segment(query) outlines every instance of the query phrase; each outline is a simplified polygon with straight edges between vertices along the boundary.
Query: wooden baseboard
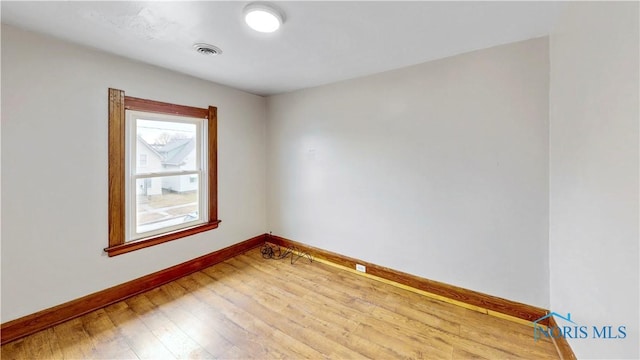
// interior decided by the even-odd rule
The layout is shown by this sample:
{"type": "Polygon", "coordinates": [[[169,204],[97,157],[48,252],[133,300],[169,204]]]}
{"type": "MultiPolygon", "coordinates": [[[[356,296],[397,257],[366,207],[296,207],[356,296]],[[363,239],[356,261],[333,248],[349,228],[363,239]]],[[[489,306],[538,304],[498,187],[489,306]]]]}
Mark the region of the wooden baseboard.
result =
{"type": "MultiPolygon", "coordinates": [[[[552,340],[555,346],[559,356],[561,360],[578,360],[571,348],[567,341],[565,337],[559,337],[557,338],[552,336],[552,340]]],[[[548,317],[549,321],[548,326],[554,328],[558,326],[553,316],[548,317]]]]}
{"type": "MultiPolygon", "coordinates": [[[[450,299],[455,303],[469,304],[466,307],[500,317],[505,316],[520,319],[522,323],[529,323],[547,314],[548,310],[466,289],[416,276],[391,269],[310,246],[278,236],[267,234],[268,242],[285,247],[294,247],[309,253],[314,257],[351,269],[355,269],[355,263],[365,265],[368,274],[403,285],[445,298],[450,299]]],[[[547,325],[546,318],[541,324],[547,325]]]]}
{"type": "Polygon", "coordinates": [[[262,234],[242,242],[180,264],[83,297],[27,316],[4,323],[0,326],[1,338],[1,345],[20,338],[83,315],[149,290],[233,257],[263,244],[267,238],[267,234],[262,234]]]}

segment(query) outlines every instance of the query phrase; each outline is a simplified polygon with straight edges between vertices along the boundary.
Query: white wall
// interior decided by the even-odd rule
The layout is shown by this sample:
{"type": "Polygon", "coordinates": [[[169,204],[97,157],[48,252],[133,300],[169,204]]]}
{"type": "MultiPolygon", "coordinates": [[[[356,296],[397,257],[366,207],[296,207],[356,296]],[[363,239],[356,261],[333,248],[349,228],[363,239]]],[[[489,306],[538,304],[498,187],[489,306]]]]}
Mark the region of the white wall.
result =
{"type": "Polygon", "coordinates": [[[640,358],[639,327],[639,189],[639,89],[639,7],[637,2],[622,3],[572,3],[551,36],[550,121],[550,283],[551,310],[563,314],[570,312],[575,323],[589,327],[611,325],[627,325],[627,336],[624,340],[568,339],[578,358],[640,358]]]}
{"type": "Polygon", "coordinates": [[[2,25],[2,323],[165,268],[255,236],[265,231],[265,99],[187,76],[88,49],[2,25]],[[107,244],[108,221],[107,93],[109,87],[125,90],[127,95],[200,107],[215,105],[219,110],[219,212],[222,222],[219,229],[112,258],[106,257],[102,250],[107,244]]]}
{"type": "Polygon", "coordinates": [[[272,233],[311,245],[431,279],[542,307],[548,307],[548,40],[541,38],[479,51],[363,78],[268,98],[268,224],[272,233]]]}

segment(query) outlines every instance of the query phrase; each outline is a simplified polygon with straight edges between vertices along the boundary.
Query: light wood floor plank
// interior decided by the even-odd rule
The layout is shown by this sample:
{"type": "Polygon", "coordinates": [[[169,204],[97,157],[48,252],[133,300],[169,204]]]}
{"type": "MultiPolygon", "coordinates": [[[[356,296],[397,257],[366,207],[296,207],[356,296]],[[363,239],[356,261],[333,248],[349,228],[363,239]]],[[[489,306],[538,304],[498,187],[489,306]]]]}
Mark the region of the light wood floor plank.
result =
{"type": "Polygon", "coordinates": [[[138,317],[128,305],[126,302],[120,302],[113,305],[106,307],[105,310],[110,319],[118,328],[121,335],[138,358],[143,359],[175,359],[175,357],[164,345],[138,317]]]}
{"type": "Polygon", "coordinates": [[[138,317],[176,358],[183,359],[187,358],[192,359],[214,359],[213,355],[209,353],[201,347],[181,330],[178,326],[165,316],[161,309],[149,300],[149,294],[159,290],[155,289],[125,301],[138,317]]]}
{"type": "Polygon", "coordinates": [[[246,314],[238,307],[228,303],[225,299],[221,298],[218,292],[211,290],[209,286],[214,287],[212,279],[204,274],[200,273],[195,273],[176,281],[189,290],[198,290],[191,293],[198,299],[205,304],[209,312],[217,317],[220,326],[225,328],[225,332],[237,349],[231,349],[233,357],[272,358],[285,358],[284,350],[276,345],[273,340],[273,334],[269,331],[265,331],[263,326],[254,319],[246,314]]]}
{"type": "MultiPolygon", "coordinates": [[[[295,332],[297,340],[305,344],[312,344],[312,348],[327,357],[340,358],[353,358],[360,355],[335,341],[329,332],[324,329],[321,323],[303,313],[287,306],[287,299],[270,292],[271,288],[265,288],[260,292],[254,293],[251,278],[243,281],[230,281],[229,286],[238,291],[235,298],[247,303],[250,314],[257,317],[269,313],[278,318],[278,321],[269,322],[272,327],[286,333],[295,332]],[[253,293],[252,297],[244,295],[253,293]]],[[[219,268],[228,270],[222,276],[237,274],[237,269],[227,264],[222,264],[219,268]]],[[[220,273],[214,273],[207,269],[202,271],[215,279],[219,280],[220,273]]],[[[231,275],[230,279],[239,279],[231,275]]]]}
{"type": "MultiPolygon", "coordinates": [[[[135,352],[131,349],[126,341],[121,335],[119,330],[110,319],[104,309],[102,309],[88,314],[80,318],[84,329],[92,343],[92,353],[91,358],[100,359],[130,359],[137,358],[135,352]]],[[[40,358],[38,355],[33,358],[40,358]]]]}
{"type": "Polygon", "coordinates": [[[380,359],[410,358],[415,359],[559,359],[554,347],[546,338],[535,343],[531,327],[446,303],[378,281],[330,266],[302,258],[292,265],[288,259],[279,261],[263,259],[259,248],[147,292],[70,321],[2,346],[1,359],[201,359],[211,358],[234,359],[298,359],[302,358],[359,359],[371,358],[380,359]]]}
{"type": "MultiPolygon", "coordinates": [[[[353,302],[349,301],[350,306],[346,306],[332,297],[332,293],[323,296],[322,291],[314,291],[316,286],[314,282],[302,280],[299,284],[299,278],[294,277],[283,281],[277,278],[276,274],[267,272],[268,276],[276,276],[278,283],[269,289],[285,290],[292,294],[294,299],[300,299],[288,303],[288,308],[309,314],[314,320],[329,325],[331,336],[347,342],[349,346],[364,357],[373,358],[385,358],[398,357],[397,353],[367,339],[353,333],[359,326],[363,319],[367,317],[370,307],[358,308],[353,306],[353,302]]],[[[244,273],[251,274],[248,268],[241,268],[244,273]]],[[[261,277],[254,274],[256,279],[261,277]]]]}
{"type": "Polygon", "coordinates": [[[56,341],[59,343],[64,359],[82,359],[91,358],[95,350],[90,337],[85,331],[81,318],[77,318],[61,324],[54,327],[54,334],[56,341]]]}
{"type": "MultiPolygon", "coordinates": [[[[356,327],[363,322],[372,322],[371,314],[377,308],[373,305],[371,298],[365,300],[358,298],[359,292],[354,292],[352,296],[334,301],[337,296],[333,286],[319,287],[314,286],[315,282],[305,282],[310,286],[302,291],[304,298],[304,303],[312,303],[311,309],[322,308],[324,313],[339,309],[336,320],[347,318],[355,319],[354,323],[356,327]]],[[[397,317],[386,320],[381,318],[374,322],[375,328],[379,328],[392,331],[386,331],[384,335],[385,343],[393,341],[399,344],[404,348],[413,346],[419,348],[424,352],[429,350],[431,359],[438,354],[442,357],[448,357],[451,353],[451,346],[444,343],[439,339],[435,341],[436,346],[421,338],[412,345],[406,344],[407,335],[410,331],[400,328],[397,317]]],[[[355,333],[355,329],[351,329],[345,333],[351,341],[355,340],[356,344],[365,344],[360,350],[369,357],[376,357],[375,353],[386,352],[388,356],[394,357],[403,356],[416,357],[416,354],[401,354],[377,345],[374,353],[367,351],[372,345],[378,343],[371,340],[372,335],[381,335],[373,329],[362,330],[355,333]],[[363,342],[359,341],[356,337],[367,339],[363,342]]],[[[291,288],[299,279],[294,277],[277,287],[291,288]]],[[[454,332],[458,332],[457,325],[454,332]]],[[[342,290],[349,292],[348,288],[342,290]]],[[[386,296],[382,300],[387,301],[386,296]]],[[[243,271],[248,272],[245,267],[243,271]]],[[[370,279],[360,278],[369,281],[370,279]]]]}
{"type": "Polygon", "coordinates": [[[24,344],[27,338],[23,338],[3,345],[0,354],[2,359],[19,360],[26,359],[28,358],[25,353],[26,349],[25,350],[24,344]]]}
{"type": "Polygon", "coordinates": [[[215,358],[218,358],[230,349],[233,345],[222,336],[211,336],[211,332],[210,325],[203,321],[199,318],[185,309],[186,305],[183,295],[175,298],[170,295],[173,286],[165,285],[157,289],[146,294],[150,301],[160,309],[167,319],[171,320],[179,329],[199,346],[215,358]]]}
{"type": "MultiPolygon", "coordinates": [[[[296,338],[284,333],[275,326],[282,319],[276,316],[273,312],[267,311],[255,311],[257,304],[249,295],[245,295],[238,291],[228,284],[234,282],[227,277],[222,276],[222,280],[210,277],[213,271],[206,269],[198,275],[204,275],[198,279],[203,282],[212,281],[218,285],[214,288],[218,290],[218,294],[224,305],[228,308],[235,308],[232,314],[234,320],[243,323],[250,322],[253,328],[263,334],[270,333],[274,341],[279,344],[280,351],[290,354],[296,357],[321,357],[324,355],[296,338]],[[209,276],[209,280],[204,279],[209,276]]],[[[297,334],[299,330],[294,324],[290,324],[289,332],[293,334],[297,334]]]]}
{"type": "Polygon", "coordinates": [[[48,333],[43,332],[37,336],[36,336],[25,339],[24,347],[27,353],[26,356],[29,358],[50,358],[54,356],[49,342],[48,333]]]}

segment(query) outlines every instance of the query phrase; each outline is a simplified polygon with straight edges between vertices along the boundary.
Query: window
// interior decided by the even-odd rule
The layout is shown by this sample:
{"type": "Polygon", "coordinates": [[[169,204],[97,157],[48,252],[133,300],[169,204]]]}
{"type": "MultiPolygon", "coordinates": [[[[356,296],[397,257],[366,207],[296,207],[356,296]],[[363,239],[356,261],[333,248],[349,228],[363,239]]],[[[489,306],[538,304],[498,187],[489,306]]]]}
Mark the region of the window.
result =
{"type": "Polygon", "coordinates": [[[217,109],[211,106],[206,109],[164,103],[125,96],[122,90],[109,89],[109,246],[105,249],[109,257],[217,228],[220,221],[217,217],[217,109]]]}

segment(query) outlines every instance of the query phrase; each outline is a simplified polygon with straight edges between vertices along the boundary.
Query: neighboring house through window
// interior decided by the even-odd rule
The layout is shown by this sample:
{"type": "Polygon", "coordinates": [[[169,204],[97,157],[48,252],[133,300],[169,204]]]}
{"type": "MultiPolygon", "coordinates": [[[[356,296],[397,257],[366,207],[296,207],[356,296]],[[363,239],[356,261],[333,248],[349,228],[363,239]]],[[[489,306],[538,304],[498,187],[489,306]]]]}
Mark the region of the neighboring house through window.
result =
{"type": "Polygon", "coordinates": [[[109,246],[105,250],[111,256],[172,240],[217,227],[219,222],[217,215],[217,163],[216,144],[217,112],[215,107],[197,108],[170,104],[124,96],[124,91],[110,89],[109,103],[109,198],[109,246]]]}
{"type": "Polygon", "coordinates": [[[140,153],[139,156],[139,167],[141,167],[142,168],[147,166],[147,154],[143,153],[140,153]]]}

